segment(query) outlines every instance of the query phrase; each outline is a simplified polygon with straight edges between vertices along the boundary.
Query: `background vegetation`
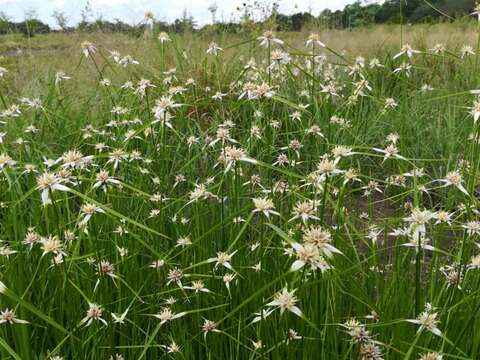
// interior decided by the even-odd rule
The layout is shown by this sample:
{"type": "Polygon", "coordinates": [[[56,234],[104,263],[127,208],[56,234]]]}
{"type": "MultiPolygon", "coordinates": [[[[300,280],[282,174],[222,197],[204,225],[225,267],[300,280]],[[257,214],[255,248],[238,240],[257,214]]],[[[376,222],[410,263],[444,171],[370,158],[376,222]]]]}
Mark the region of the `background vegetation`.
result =
{"type": "MultiPolygon", "coordinates": [[[[342,10],[333,11],[326,9],[316,16],[308,12],[285,15],[278,12],[278,3],[266,1],[251,0],[242,2],[237,8],[239,22],[224,22],[218,21],[217,14],[218,6],[214,1],[209,8],[213,23],[199,27],[186,9],[182,15],[171,23],[155,20],[155,27],[162,31],[181,33],[186,31],[211,32],[226,32],[237,33],[253,28],[261,29],[266,27],[282,31],[299,31],[303,28],[311,26],[333,29],[344,29],[377,24],[426,23],[451,21],[469,18],[475,6],[474,0],[408,0],[386,0],[382,4],[357,1],[348,5],[342,10]]],[[[0,12],[0,34],[20,33],[26,36],[32,36],[36,34],[63,31],[71,32],[75,30],[121,32],[139,35],[143,33],[149,26],[144,22],[134,25],[125,23],[118,19],[112,22],[105,20],[100,16],[95,17],[88,1],[82,12],[81,21],[74,26],[68,25],[68,20],[65,13],[57,10],[53,12],[52,17],[56,23],[56,30],[52,30],[50,26],[37,19],[34,11],[27,12],[25,20],[20,22],[12,22],[6,12],[0,12]]]]}
{"type": "Polygon", "coordinates": [[[473,19],[433,21],[420,24],[386,24],[345,29],[311,23],[303,24],[300,31],[268,33],[279,17],[270,6],[260,21],[249,14],[238,33],[212,26],[199,31],[185,13],[182,32],[171,31],[167,41],[160,23],[125,32],[68,30],[25,37],[15,32],[0,39],[0,358],[17,360],[102,359],[246,359],[477,360],[480,353],[480,210],[479,73],[479,24],[473,19]],[[295,243],[304,245],[307,226],[320,226],[324,237],[314,249],[322,251],[325,269],[312,269],[319,259],[300,256],[295,243]],[[294,295],[281,312],[275,302],[284,289],[294,295]],[[327,244],[341,251],[330,257],[324,252],[327,244]],[[299,270],[293,264],[301,258],[311,261],[299,270]],[[251,199],[272,200],[263,208],[251,199]],[[229,261],[219,261],[223,251],[229,255],[229,261]],[[92,303],[101,307],[101,312],[92,312],[92,303]],[[164,317],[167,310],[182,317],[164,317]],[[295,215],[307,215],[305,222],[295,215]]]}

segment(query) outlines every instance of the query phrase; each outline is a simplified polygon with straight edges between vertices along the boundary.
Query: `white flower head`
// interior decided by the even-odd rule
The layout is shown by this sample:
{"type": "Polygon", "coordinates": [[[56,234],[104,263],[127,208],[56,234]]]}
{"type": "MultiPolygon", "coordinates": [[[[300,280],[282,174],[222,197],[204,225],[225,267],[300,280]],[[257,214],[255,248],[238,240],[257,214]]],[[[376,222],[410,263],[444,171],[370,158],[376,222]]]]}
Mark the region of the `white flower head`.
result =
{"type": "Polygon", "coordinates": [[[296,305],[298,300],[294,294],[296,291],[296,289],[289,291],[286,287],[281,291],[274,295],[274,300],[267,304],[267,306],[276,307],[280,309],[280,313],[283,314],[285,310],[289,311],[300,317],[303,315],[300,309],[296,305]]]}

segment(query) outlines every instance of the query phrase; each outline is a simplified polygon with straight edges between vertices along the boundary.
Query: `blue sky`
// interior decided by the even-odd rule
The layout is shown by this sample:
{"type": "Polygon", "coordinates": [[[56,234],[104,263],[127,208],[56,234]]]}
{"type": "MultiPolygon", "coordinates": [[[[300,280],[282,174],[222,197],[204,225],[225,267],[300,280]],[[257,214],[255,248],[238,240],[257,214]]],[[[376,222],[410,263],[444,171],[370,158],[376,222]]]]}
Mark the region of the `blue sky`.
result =
{"type": "MultiPolygon", "coordinates": [[[[217,19],[231,20],[237,6],[245,0],[115,0],[90,0],[91,7],[95,15],[102,14],[104,19],[112,20],[118,18],[126,22],[133,24],[140,22],[143,18],[144,11],[151,10],[158,18],[169,22],[181,16],[183,9],[187,9],[200,25],[210,22],[211,18],[208,8],[214,1],[218,6],[217,19]]],[[[56,24],[51,15],[55,8],[62,11],[67,15],[70,25],[79,21],[81,12],[88,0],[0,0],[0,9],[15,21],[23,20],[30,10],[34,10],[38,18],[52,26],[56,24]]],[[[280,0],[280,11],[287,14],[299,11],[311,11],[315,15],[325,8],[336,9],[343,8],[346,4],[353,3],[355,0],[280,0]]]]}

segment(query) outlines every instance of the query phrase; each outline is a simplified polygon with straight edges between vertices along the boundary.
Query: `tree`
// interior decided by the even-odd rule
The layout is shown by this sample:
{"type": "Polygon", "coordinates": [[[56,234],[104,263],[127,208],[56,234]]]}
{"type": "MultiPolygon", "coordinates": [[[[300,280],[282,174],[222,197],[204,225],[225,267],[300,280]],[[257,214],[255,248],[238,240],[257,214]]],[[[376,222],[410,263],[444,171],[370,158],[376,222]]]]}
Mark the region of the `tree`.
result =
{"type": "Polygon", "coordinates": [[[48,32],[50,31],[49,27],[38,20],[36,11],[33,9],[28,9],[25,14],[25,21],[19,24],[20,31],[24,36],[28,37],[32,37],[38,32],[48,32]]]}
{"type": "Polygon", "coordinates": [[[213,2],[208,8],[208,10],[211,14],[212,18],[212,24],[215,24],[216,22],[216,14],[218,10],[218,6],[216,2],[213,2]]]}
{"type": "Polygon", "coordinates": [[[180,19],[176,19],[173,24],[175,32],[184,32],[193,31],[195,28],[196,24],[192,16],[188,13],[187,9],[182,10],[182,16],[180,19]]]}
{"type": "Polygon", "coordinates": [[[58,9],[57,9],[55,10],[54,10],[51,16],[54,18],[57,24],[62,31],[65,31],[67,28],[67,18],[64,12],[58,9]]]}
{"type": "Polygon", "coordinates": [[[6,34],[12,31],[11,27],[10,26],[10,19],[8,15],[2,11],[0,11],[0,34],[6,34]]]}
{"type": "Polygon", "coordinates": [[[93,16],[93,11],[89,0],[87,0],[87,1],[84,8],[82,9],[81,14],[81,19],[77,27],[78,27],[79,30],[84,30],[88,29],[89,25],[89,20],[94,17],[93,16]]]}

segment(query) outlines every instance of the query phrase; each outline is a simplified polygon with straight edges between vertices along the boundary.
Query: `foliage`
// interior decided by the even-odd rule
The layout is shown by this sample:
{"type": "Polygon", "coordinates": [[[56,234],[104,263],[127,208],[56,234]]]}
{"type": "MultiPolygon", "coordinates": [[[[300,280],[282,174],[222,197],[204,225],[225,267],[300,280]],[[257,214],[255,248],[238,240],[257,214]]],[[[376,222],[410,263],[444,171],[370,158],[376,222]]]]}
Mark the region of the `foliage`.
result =
{"type": "MultiPolygon", "coordinates": [[[[71,359],[248,359],[477,360],[480,347],[480,203],[478,193],[480,181],[480,103],[478,87],[479,53],[472,46],[480,34],[463,31],[464,24],[442,24],[432,38],[422,36],[435,30],[430,26],[394,27],[312,34],[262,32],[258,35],[191,32],[134,38],[104,32],[38,35],[30,43],[48,42],[49,47],[0,58],[0,288],[0,355],[2,359],[50,360],[71,359]],[[356,48],[340,46],[343,37],[353,38],[356,48]],[[410,45],[397,48],[402,30],[410,45]],[[447,33],[445,44],[433,41],[447,33]],[[382,46],[369,47],[376,37],[382,46]]],[[[142,27],[148,36],[154,28],[142,27]]]]}
{"type": "MultiPolygon", "coordinates": [[[[288,15],[279,13],[279,5],[274,2],[263,1],[245,2],[237,10],[240,15],[240,22],[220,22],[215,18],[218,6],[214,3],[208,8],[212,15],[213,24],[199,28],[191,15],[185,9],[180,18],[176,19],[171,24],[161,21],[155,21],[156,31],[166,31],[180,33],[198,31],[206,33],[225,33],[254,32],[265,27],[282,31],[297,31],[315,24],[330,28],[349,28],[365,26],[374,24],[407,22],[411,23],[443,21],[469,16],[474,7],[474,0],[433,0],[429,1],[419,0],[387,0],[381,4],[375,3],[362,4],[361,0],[345,6],[343,10],[332,11],[328,9],[323,10],[317,17],[307,12],[288,15]]],[[[133,25],[125,23],[118,19],[112,22],[100,18],[95,19],[90,3],[87,1],[82,13],[81,20],[75,27],[68,27],[65,14],[57,10],[52,15],[62,31],[100,31],[128,33],[137,36],[143,34],[146,28],[145,23],[133,25]]],[[[30,37],[37,33],[45,33],[51,31],[50,27],[34,17],[18,23],[10,21],[7,16],[0,16],[0,34],[18,32],[30,37]]]]}

